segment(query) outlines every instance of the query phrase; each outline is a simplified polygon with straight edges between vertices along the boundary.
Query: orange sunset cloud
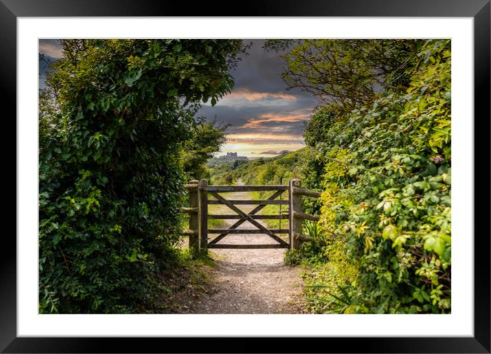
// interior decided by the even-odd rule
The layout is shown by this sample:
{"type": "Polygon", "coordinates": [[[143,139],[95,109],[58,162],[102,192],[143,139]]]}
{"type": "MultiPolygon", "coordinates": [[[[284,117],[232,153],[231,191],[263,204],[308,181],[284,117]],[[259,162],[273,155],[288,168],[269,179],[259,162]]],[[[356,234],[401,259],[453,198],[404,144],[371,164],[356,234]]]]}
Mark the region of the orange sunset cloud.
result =
{"type": "Polygon", "coordinates": [[[270,98],[281,99],[292,101],[296,101],[297,97],[296,96],[284,93],[279,93],[257,92],[253,92],[247,89],[241,89],[231,93],[226,96],[226,98],[244,99],[250,102],[252,101],[256,101],[270,98]]]}
{"type": "Polygon", "coordinates": [[[242,126],[245,128],[257,128],[266,123],[273,122],[278,123],[285,122],[292,123],[304,121],[308,120],[310,116],[310,111],[305,113],[303,109],[302,112],[294,111],[296,112],[280,113],[268,113],[262,114],[257,118],[251,118],[247,123],[242,126]]]}

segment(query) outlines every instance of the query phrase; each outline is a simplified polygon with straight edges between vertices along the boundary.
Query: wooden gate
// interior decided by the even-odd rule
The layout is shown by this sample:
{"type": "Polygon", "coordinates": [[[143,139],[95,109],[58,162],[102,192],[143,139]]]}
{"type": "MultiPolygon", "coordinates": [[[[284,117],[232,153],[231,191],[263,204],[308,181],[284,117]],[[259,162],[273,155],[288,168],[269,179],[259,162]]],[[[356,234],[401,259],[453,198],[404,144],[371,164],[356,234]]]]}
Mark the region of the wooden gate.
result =
{"type": "Polygon", "coordinates": [[[302,241],[311,241],[308,236],[302,235],[302,220],[306,219],[316,221],[320,220],[318,216],[309,215],[302,212],[301,196],[319,197],[320,193],[300,188],[302,183],[299,179],[289,180],[289,185],[255,186],[208,186],[207,180],[194,180],[185,186],[189,193],[189,208],[183,208],[182,211],[190,214],[189,225],[189,230],[183,233],[189,236],[189,248],[196,250],[205,250],[209,248],[257,249],[276,248],[289,248],[298,249],[302,241]],[[225,244],[219,242],[229,234],[265,234],[277,242],[273,244],[259,244],[255,245],[225,244]],[[251,192],[253,191],[270,191],[274,192],[271,196],[263,200],[233,200],[227,199],[221,194],[233,192],[251,192]],[[257,214],[268,204],[283,205],[288,206],[287,214],[269,215],[263,215],[257,214]],[[227,229],[208,229],[208,219],[239,219],[227,229]],[[224,204],[236,214],[224,215],[208,215],[208,208],[209,204],[224,204]],[[288,228],[282,229],[275,229],[269,228],[257,221],[263,219],[288,220],[288,228]],[[249,212],[244,212],[236,205],[258,205],[249,212]],[[257,229],[240,229],[239,226],[247,221],[257,229]],[[288,234],[288,242],[282,239],[278,234],[288,234]],[[285,192],[289,193],[287,199],[277,199],[285,192]],[[210,241],[209,234],[218,234],[218,236],[210,241]],[[209,194],[215,199],[208,199],[209,194]]]}

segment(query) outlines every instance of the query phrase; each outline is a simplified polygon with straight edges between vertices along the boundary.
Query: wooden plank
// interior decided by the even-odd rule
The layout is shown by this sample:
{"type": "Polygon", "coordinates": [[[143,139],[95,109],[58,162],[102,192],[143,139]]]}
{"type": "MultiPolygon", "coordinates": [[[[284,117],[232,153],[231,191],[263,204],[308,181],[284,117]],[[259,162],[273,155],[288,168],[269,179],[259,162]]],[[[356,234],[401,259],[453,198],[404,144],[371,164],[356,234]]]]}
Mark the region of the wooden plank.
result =
{"type": "Polygon", "coordinates": [[[294,233],[294,238],[300,241],[305,242],[315,242],[325,246],[326,245],[327,245],[326,241],[319,239],[315,239],[305,235],[298,233],[294,233]]]}
{"type": "MultiPolygon", "coordinates": [[[[283,219],[288,219],[288,215],[252,215],[253,218],[257,220],[258,219],[270,219],[274,220],[283,219]]],[[[208,219],[238,219],[245,220],[247,219],[243,219],[240,215],[208,215],[208,219]]]]}
{"type": "MultiPolygon", "coordinates": [[[[237,205],[265,205],[269,204],[282,205],[287,205],[289,204],[289,200],[227,200],[231,203],[237,205]]],[[[209,199],[208,204],[225,204],[219,200],[210,200],[209,199]]]]}
{"type": "MultiPolygon", "coordinates": [[[[234,234],[268,234],[262,230],[254,229],[232,229],[234,230],[227,229],[229,230],[223,229],[208,229],[208,233],[211,234],[219,234],[226,231],[227,233],[234,234]]],[[[274,233],[285,234],[289,233],[289,229],[269,229],[270,231],[274,233]]]]}
{"type": "Polygon", "coordinates": [[[297,213],[301,213],[302,207],[301,196],[293,193],[294,188],[301,188],[301,181],[297,179],[293,179],[289,181],[290,190],[289,188],[290,209],[289,207],[290,215],[290,240],[292,249],[299,249],[301,244],[299,240],[294,237],[295,233],[301,233],[302,229],[302,220],[294,217],[295,212],[297,213]]]}
{"type": "Polygon", "coordinates": [[[184,230],[183,232],[182,230],[182,235],[187,236],[198,236],[198,231],[196,230],[184,230]]]}
{"type": "Polygon", "coordinates": [[[211,244],[210,243],[209,248],[218,249],[283,249],[288,248],[288,244],[284,245],[280,244],[259,244],[255,245],[245,244],[211,244]]]}
{"type": "Polygon", "coordinates": [[[288,186],[282,185],[276,185],[272,186],[209,186],[204,188],[208,192],[218,192],[222,193],[231,192],[238,192],[261,191],[284,191],[288,190],[288,186]]]}
{"type": "Polygon", "coordinates": [[[319,221],[321,217],[312,215],[294,211],[293,213],[293,217],[296,218],[309,220],[314,221],[319,221]]]}
{"type": "Polygon", "coordinates": [[[200,182],[196,180],[193,180],[189,182],[197,187],[189,190],[189,202],[190,208],[183,208],[191,210],[189,221],[189,231],[193,233],[189,235],[189,249],[195,253],[199,252],[199,225],[198,210],[199,204],[197,184],[200,182]]]}
{"type": "MultiPolygon", "coordinates": [[[[257,213],[261,210],[267,205],[263,204],[256,207],[248,213],[250,214],[248,215],[253,215],[257,213]]],[[[209,243],[211,246],[211,244],[215,244],[227,235],[229,234],[225,232],[221,234],[216,238],[209,243]]],[[[241,225],[247,220],[243,219],[238,221],[231,226],[228,230],[232,230],[235,229],[241,225]]],[[[282,191],[277,191],[274,193],[267,199],[268,201],[273,200],[279,196],[284,192],[282,191]]]]}
{"type": "Polygon", "coordinates": [[[306,196],[318,198],[321,196],[321,193],[305,189],[294,187],[293,190],[293,194],[297,195],[301,195],[306,196]]]}
{"type": "MultiPolygon", "coordinates": [[[[184,207],[180,209],[181,212],[191,214],[197,214],[198,212],[198,208],[196,207],[192,207],[188,208],[184,207]]],[[[190,194],[190,204],[192,204],[191,202],[192,194],[196,194],[197,193],[194,193],[190,194]]]]}
{"type": "Polygon", "coordinates": [[[207,180],[203,179],[199,183],[198,193],[199,199],[199,226],[200,250],[206,250],[208,245],[208,232],[207,234],[208,226],[208,217],[207,219],[208,211],[208,201],[207,192],[202,189],[208,185],[207,180]]]}
{"type": "Polygon", "coordinates": [[[243,211],[236,207],[231,203],[216,192],[211,192],[211,193],[216,199],[221,201],[225,204],[231,209],[244,218],[259,229],[260,230],[261,230],[276,241],[281,244],[287,245],[287,243],[280,238],[261,224],[255,220],[249,215],[244,213],[243,211]]]}

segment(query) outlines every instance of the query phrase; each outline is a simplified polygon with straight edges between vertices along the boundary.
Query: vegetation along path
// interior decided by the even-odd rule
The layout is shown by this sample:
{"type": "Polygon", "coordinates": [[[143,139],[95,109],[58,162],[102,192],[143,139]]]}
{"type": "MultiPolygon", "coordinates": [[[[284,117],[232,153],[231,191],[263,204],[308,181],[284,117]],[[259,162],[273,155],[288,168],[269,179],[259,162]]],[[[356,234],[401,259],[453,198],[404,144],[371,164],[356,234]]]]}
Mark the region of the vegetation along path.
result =
{"type": "MultiPolygon", "coordinates": [[[[283,263],[285,249],[214,249],[209,252],[217,263],[213,280],[211,291],[201,296],[193,312],[197,313],[212,314],[264,314],[287,313],[305,313],[302,286],[303,282],[300,276],[301,269],[287,266],[283,263]]],[[[242,235],[229,235],[219,242],[230,244],[273,244],[277,242],[266,235],[244,234],[242,235]]],[[[210,214],[229,214],[232,212],[224,205],[210,205],[210,214]]],[[[251,193],[231,193],[226,196],[232,199],[253,199],[251,193]]],[[[256,227],[246,221],[240,228],[249,229],[256,229],[256,227]]],[[[225,220],[223,228],[227,228],[237,220],[225,220]]],[[[241,206],[241,209],[247,212],[255,206],[241,206]]]]}

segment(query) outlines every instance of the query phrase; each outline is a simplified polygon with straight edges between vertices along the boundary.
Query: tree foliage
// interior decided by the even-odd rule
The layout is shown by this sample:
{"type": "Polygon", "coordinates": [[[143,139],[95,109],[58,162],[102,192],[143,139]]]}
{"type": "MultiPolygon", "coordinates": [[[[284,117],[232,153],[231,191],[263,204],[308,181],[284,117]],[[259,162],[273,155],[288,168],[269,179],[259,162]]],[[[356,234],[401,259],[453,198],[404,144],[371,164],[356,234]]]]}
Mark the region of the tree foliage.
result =
{"type": "Polygon", "coordinates": [[[228,126],[218,124],[215,122],[206,122],[203,117],[198,123],[189,133],[188,141],[184,144],[183,155],[184,170],[189,177],[189,179],[210,179],[210,173],[207,167],[207,163],[212,157],[214,153],[219,151],[221,145],[225,143],[226,139],[225,132],[228,126]]]}
{"type": "Polygon", "coordinates": [[[268,49],[283,52],[290,47],[282,56],[285,62],[286,66],[282,76],[289,88],[299,88],[316,96],[329,106],[330,111],[337,114],[348,112],[358,106],[372,102],[378,95],[381,88],[404,89],[408,79],[408,68],[412,68],[417,62],[416,54],[421,42],[412,40],[368,40],[364,39],[342,40],[314,39],[304,39],[302,40],[268,40],[264,46],[268,49]]]}
{"type": "MultiPolygon", "coordinates": [[[[47,89],[41,92],[39,176],[40,180],[39,212],[40,216],[40,312],[83,313],[125,313],[151,309],[161,283],[158,276],[160,270],[174,263],[172,246],[178,239],[179,209],[182,199],[181,185],[184,175],[182,159],[184,145],[189,144],[189,131],[211,130],[215,144],[221,141],[210,126],[196,123],[194,116],[201,102],[210,100],[212,105],[234,86],[228,69],[236,63],[243,48],[241,40],[62,40],[64,57],[54,63],[47,80],[47,89]]],[[[202,143],[196,142],[197,149],[206,149],[202,143]]]]}

